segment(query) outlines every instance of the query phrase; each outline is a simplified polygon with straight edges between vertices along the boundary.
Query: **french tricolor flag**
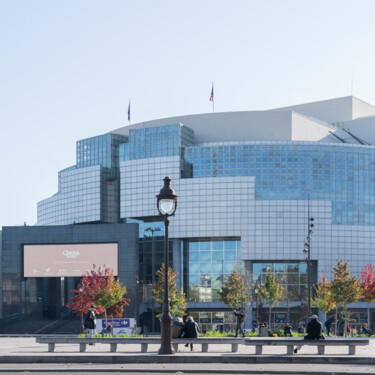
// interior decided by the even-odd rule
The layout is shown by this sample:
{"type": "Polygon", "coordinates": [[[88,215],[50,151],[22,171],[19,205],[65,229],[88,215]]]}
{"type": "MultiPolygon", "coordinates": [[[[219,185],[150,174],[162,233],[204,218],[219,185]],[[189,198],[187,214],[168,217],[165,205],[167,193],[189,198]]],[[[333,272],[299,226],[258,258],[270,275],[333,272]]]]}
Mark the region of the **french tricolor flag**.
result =
{"type": "Polygon", "coordinates": [[[214,98],[214,86],[212,82],[212,87],[210,99],[210,102],[213,102],[214,98]]]}

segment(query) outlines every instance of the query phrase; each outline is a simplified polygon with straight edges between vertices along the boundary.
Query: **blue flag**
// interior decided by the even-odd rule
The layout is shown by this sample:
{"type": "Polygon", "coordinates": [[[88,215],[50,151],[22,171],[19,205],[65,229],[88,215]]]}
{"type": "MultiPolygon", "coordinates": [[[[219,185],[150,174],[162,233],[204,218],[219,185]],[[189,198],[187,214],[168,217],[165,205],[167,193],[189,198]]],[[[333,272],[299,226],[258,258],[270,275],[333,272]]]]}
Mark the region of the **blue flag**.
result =
{"type": "Polygon", "coordinates": [[[128,121],[130,121],[130,102],[129,100],[128,111],[128,121]]]}
{"type": "Polygon", "coordinates": [[[210,102],[213,102],[214,98],[214,86],[212,82],[212,88],[210,98],[210,102]]]}

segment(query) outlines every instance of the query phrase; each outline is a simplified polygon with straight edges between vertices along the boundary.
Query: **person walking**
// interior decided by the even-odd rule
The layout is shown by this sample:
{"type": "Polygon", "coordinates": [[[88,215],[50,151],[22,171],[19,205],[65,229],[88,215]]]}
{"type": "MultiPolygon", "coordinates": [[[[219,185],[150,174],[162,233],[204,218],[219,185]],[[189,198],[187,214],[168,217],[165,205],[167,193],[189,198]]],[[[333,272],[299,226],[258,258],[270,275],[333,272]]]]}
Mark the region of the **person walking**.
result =
{"type": "Polygon", "coordinates": [[[344,336],[345,322],[345,320],[342,312],[341,314],[340,312],[338,322],[337,321],[338,326],[338,332],[339,336],[344,336]]]}
{"type": "Polygon", "coordinates": [[[242,308],[239,312],[235,309],[232,311],[237,319],[236,331],[235,336],[236,337],[238,336],[238,332],[242,333],[242,337],[245,337],[245,334],[242,328],[242,325],[246,318],[246,315],[242,308]]]}
{"type": "Polygon", "coordinates": [[[333,324],[336,318],[336,317],[334,314],[330,319],[326,320],[325,325],[324,323],[327,332],[327,336],[330,336],[330,332],[333,324]]]}
{"type": "Polygon", "coordinates": [[[85,328],[89,330],[89,336],[87,337],[93,337],[93,336],[96,332],[96,319],[95,310],[93,310],[97,307],[95,305],[91,305],[90,309],[88,311],[85,316],[85,328]]]}
{"type": "MultiPolygon", "coordinates": [[[[192,316],[188,316],[186,319],[184,326],[182,329],[183,335],[183,337],[188,339],[191,338],[197,338],[199,335],[198,331],[199,331],[198,325],[194,320],[192,316]]],[[[193,351],[193,344],[191,341],[190,344],[191,351],[193,351]]],[[[184,347],[189,347],[189,343],[188,343],[184,345],[186,346],[184,347]]]]}
{"type": "MultiPolygon", "coordinates": [[[[312,315],[306,329],[307,335],[303,338],[306,340],[317,340],[324,339],[324,337],[322,333],[322,324],[319,320],[317,315],[312,315]]],[[[298,346],[294,349],[294,353],[297,353],[299,349],[300,350],[302,346],[298,346]]]]}

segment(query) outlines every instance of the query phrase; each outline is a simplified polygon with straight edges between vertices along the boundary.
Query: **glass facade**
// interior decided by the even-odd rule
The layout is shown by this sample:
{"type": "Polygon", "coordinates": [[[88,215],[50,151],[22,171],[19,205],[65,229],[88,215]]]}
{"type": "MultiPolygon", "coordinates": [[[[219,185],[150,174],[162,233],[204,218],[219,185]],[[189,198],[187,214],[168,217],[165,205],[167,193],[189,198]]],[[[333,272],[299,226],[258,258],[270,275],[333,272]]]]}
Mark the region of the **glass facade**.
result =
{"type": "Polygon", "coordinates": [[[116,175],[119,167],[119,145],[123,143],[127,142],[127,137],[110,133],[89,138],[78,141],[76,145],[76,167],[79,168],[97,165],[100,165],[106,168],[112,169],[116,175]]]}
{"type": "Polygon", "coordinates": [[[357,225],[375,225],[375,149],[370,147],[314,144],[309,143],[299,144],[285,142],[285,144],[247,144],[227,146],[190,147],[185,149],[184,153],[185,159],[191,166],[191,178],[212,177],[255,176],[256,200],[307,200],[310,196],[310,200],[322,200],[332,201],[332,222],[336,224],[357,225]]]}
{"type": "Polygon", "coordinates": [[[224,277],[230,274],[236,265],[240,260],[240,254],[241,242],[237,239],[204,239],[200,240],[189,240],[186,244],[186,251],[184,251],[184,264],[188,266],[184,268],[184,290],[187,291],[188,300],[192,302],[220,302],[220,297],[219,293],[224,277]]]}
{"type": "Polygon", "coordinates": [[[181,148],[192,146],[194,143],[194,134],[192,130],[180,124],[174,124],[172,125],[168,125],[155,127],[135,129],[129,131],[129,146],[121,145],[120,154],[120,161],[167,156],[177,156],[181,154],[181,148]]]}
{"type": "MultiPolygon", "coordinates": [[[[139,223],[139,280],[143,285],[145,290],[147,290],[145,297],[151,293],[147,289],[151,290],[152,278],[152,269],[153,271],[152,262],[154,257],[154,268],[155,272],[159,269],[164,262],[164,221],[159,221],[145,222],[141,220],[127,219],[127,223],[139,223]]],[[[172,267],[173,256],[173,241],[169,240],[169,259],[170,267],[172,267]]]]}
{"type": "Polygon", "coordinates": [[[307,295],[307,262],[270,262],[265,261],[263,262],[253,262],[253,267],[252,271],[254,283],[259,282],[260,284],[264,284],[268,272],[274,273],[275,280],[284,290],[284,300],[289,300],[289,302],[296,301],[306,301],[307,295]]]}
{"type": "Polygon", "coordinates": [[[129,143],[124,143],[119,145],[119,161],[125,161],[129,160],[129,143]]]}
{"type": "Polygon", "coordinates": [[[201,332],[212,331],[216,330],[220,332],[234,332],[236,325],[236,319],[232,311],[200,311],[198,312],[188,312],[188,314],[194,318],[194,319],[199,325],[201,332]]]}

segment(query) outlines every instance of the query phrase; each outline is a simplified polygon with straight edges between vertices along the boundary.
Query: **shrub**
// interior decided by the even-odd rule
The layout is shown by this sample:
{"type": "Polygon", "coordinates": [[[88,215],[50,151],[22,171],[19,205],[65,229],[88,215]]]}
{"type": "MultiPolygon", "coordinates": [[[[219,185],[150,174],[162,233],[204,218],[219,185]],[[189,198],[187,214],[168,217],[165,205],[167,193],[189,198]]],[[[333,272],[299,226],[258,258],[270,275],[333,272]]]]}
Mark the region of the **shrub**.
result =
{"type": "MultiPolygon", "coordinates": [[[[207,331],[206,333],[202,334],[199,335],[202,337],[234,337],[235,334],[233,333],[227,333],[225,332],[221,333],[218,331],[207,331]]],[[[244,335],[247,337],[258,337],[259,335],[258,333],[254,332],[248,332],[244,335]]]]}

